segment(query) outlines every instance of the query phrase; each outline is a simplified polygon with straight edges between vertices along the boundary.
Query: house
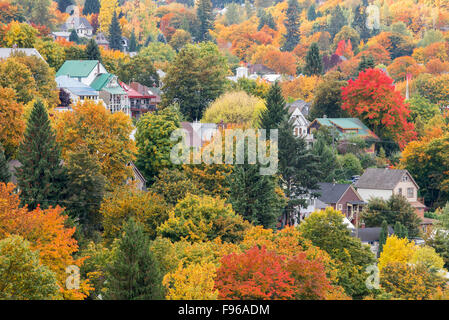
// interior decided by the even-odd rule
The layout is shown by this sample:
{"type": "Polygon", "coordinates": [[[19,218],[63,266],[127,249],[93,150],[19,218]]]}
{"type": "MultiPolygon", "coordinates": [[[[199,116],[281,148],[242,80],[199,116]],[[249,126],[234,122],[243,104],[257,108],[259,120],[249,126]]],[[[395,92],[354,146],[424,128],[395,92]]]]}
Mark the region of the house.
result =
{"type": "Polygon", "coordinates": [[[121,45],[122,47],[124,52],[128,52],[129,43],[129,39],[126,37],[122,36],[121,41],[121,45]]]}
{"type": "Polygon", "coordinates": [[[99,92],[87,85],[66,75],[62,75],[56,78],[57,88],[62,89],[68,93],[73,104],[79,101],[84,102],[82,101],[87,100],[99,101],[99,92]]]}
{"type": "Polygon", "coordinates": [[[13,55],[17,53],[22,53],[26,55],[27,56],[35,56],[42,60],[46,62],[37,49],[33,48],[0,48],[0,59],[6,59],[13,55]]]}
{"type": "MultiPolygon", "coordinates": [[[[363,139],[368,142],[379,141],[379,138],[365,125],[359,119],[355,118],[324,118],[318,118],[311,122],[309,126],[309,133],[313,133],[313,131],[317,130],[323,126],[327,127],[334,128],[338,135],[338,139],[341,143],[352,137],[358,137],[363,139]]],[[[375,147],[373,143],[364,151],[371,154],[375,152],[375,147]]]]}
{"type": "Polygon", "coordinates": [[[59,38],[62,38],[68,41],[69,41],[71,32],[65,31],[56,31],[51,33],[52,38],[55,40],[59,38]]]}
{"type": "Polygon", "coordinates": [[[358,221],[358,217],[364,205],[366,204],[360,195],[351,184],[323,183],[318,183],[319,189],[311,191],[311,194],[318,194],[318,196],[312,196],[307,199],[307,208],[301,210],[301,218],[307,217],[311,213],[317,210],[321,210],[330,207],[342,212],[345,216],[352,224],[357,225],[358,221]]]}
{"type": "Polygon", "coordinates": [[[93,28],[87,19],[83,17],[74,16],[70,16],[62,26],[61,25],[60,31],[65,32],[71,32],[71,30],[75,30],[78,36],[80,37],[91,38],[93,34],[93,28]]]}
{"type": "MultiPolygon", "coordinates": [[[[410,203],[414,207],[417,214],[424,221],[424,212],[427,207],[418,200],[418,193],[419,187],[413,178],[407,170],[403,170],[384,168],[368,168],[355,184],[358,192],[362,197],[364,201],[368,201],[373,198],[379,198],[387,200],[394,194],[402,194],[410,203]]],[[[431,221],[427,221],[425,224],[431,223],[431,221]]]]}
{"type": "Polygon", "coordinates": [[[129,85],[130,87],[138,92],[143,95],[147,95],[152,97],[150,103],[152,105],[157,106],[161,101],[161,97],[162,93],[160,89],[155,87],[148,87],[141,84],[137,82],[131,82],[129,85]]]}
{"type": "Polygon", "coordinates": [[[104,33],[98,32],[95,37],[95,40],[97,44],[99,47],[103,47],[105,49],[109,49],[109,42],[106,35],[104,33]]]}
{"type": "MultiPolygon", "coordinates": [[[[353,229],[352,232],[352,236],[360,239],[363,245],[364,244],[369,245],[371,250],[373,254],[377,255],[379,247],[380,234],[382,229],[381,227],[377,227],[367,228],[361,227],[363,228],[353,229]]],[[[388,225],[388,236],[392,235],[394,232],[392,227],[388,225]]]]}
{"type": "Polygon", "coordinates": [[[308,127],[310,123],[309,122],[303,112],[305,111],[308,112],[308,107],[306,107],[306,101],[298,100],[291,104],[287,104],[288,110],[290,115],[290,119],[293,123],[293,133],[296,137],[300,136],[304,138],[308,146],[311,146],[313,142],[313,134],[308,133],[308,127]],[[304,104],[299,103],[298,101],[304,102],[304,104]]]}
{"type": "Polygon", "coordinates": [[[105,74],[108,72],[103,65],[97,60],[68,60],[64,62],[64,63],[56,73],[56,77],[62,76],[64,75],[74,79],[85,84],[86,85],[90,86],[99,74],[105,74]]]}
{"type": "Polygon", "coordinates": [[[216,132],[221,128],[226,128],[226,124],[205,123],[201,123],[197,121],[193,122],[181,122],[181,128],[184,129],[187,135],[186,140],[187,146],[190,147],[200,148],[206,143],[210,141],[216,132]]]}
{"type": "Polygon", "coordinates": [[[250,74],[256,74],[260,75],[273,74],[275,73],[275,71],[269,68],[264,65],[260,64],[249,64],[247,65],[249,73],[250,74]]]}
{"type": "Polygon", "coordinates": [[[121,111],[131,117],[130,104],[127,92],[120,86],[117,76],[113,75],[109,73],[102,73],[97,75],[93,82],[90,85],[94,90],[99,91],[99,98],[103,100],[107,108],[113,113],[121,111]]]}
{"type": "MultiPolygon", "coordinates": [[[[149,111],[156,111],[156,106],[155,102],[156,96],[152,95],[148,90],[143,90],[140,92],[136,90],[131,86],[119,81],[120,86],[124,89],[128,96],[130,104],[130,109],[132,118],[138,119],[145,113],[149,111]]],[[[145,86],[139,84],[141,88],[145,88],[145,86]]]]}

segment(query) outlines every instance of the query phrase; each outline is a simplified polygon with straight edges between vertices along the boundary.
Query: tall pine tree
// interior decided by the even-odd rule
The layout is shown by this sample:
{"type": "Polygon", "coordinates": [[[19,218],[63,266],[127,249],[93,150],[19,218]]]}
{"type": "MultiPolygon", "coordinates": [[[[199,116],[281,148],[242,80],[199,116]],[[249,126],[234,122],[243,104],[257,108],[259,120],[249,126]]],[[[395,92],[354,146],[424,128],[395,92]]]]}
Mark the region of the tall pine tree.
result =
{"type": "Polygon", "coordinates": [[[70,33],[69,40],[69,41],[74,42],[77,44],[78,44],[80,40],[78,35],[76,31],[77,30],[72,29],[70,33]]]}
{"type": "Polygon", "coordinates": [[[355,7],[353,13],[353,17],[352,28],[353,28],[359,33],[361,40],[366,40],[371,36],[371,32],[367,26],[366,24],[367,16],[366,12],[366,8],[367,7],[362,4],[355,7]]]}
{"type": "Polygon", "coordinates": [[[87,60],[96,60],[101,61],[101,54],[98,45],[94,39],[90,39],[86,45],[85,54],[87,60]]]}
{"type": "Polygon", "coordinates": [[[287,8],[285,25],[286,29],[286,34],[284,35],[285,41],[283,48],[284,51],[292,51],[298,44],[300,39],[300,35],[299,31],[300,23],[299,17],[300,11],[299,5],[297,0],[289,0],[288,3],[288,8],[287,8]]]}
{"type": "Polygon", "coordinates": [[[379,244],[378,249],[377,256],[378,258],[383,250],[383,246],[385,245],[388,235],[388,224],[386,220],[383,220],[379,237],[379,244]]]}
{"type": "Polygon", "coordinates": [[[56,142],[55,132],[51,126],[47,110],[42,101],[38,100],[34,105],[29,118],[23,140],[20,146],[17,159],[21,164],[17,171],[18,186],[22,192],[20,196],[23,202],[28,205],[30,209],[34,209],[39,205],[43,208],[63,203],[65,195],[66,178],[65,171],[60,162],[60,150],[56,142]]]}
{"type": "Polygon", "coordinates": [[[144,232],[144,228],[131,217],[125,224],[123,234],[119,241],[117,252],[114,260],[108,268],[106,275],[106,291],[105,298],[109,300],[152,300],[163,299],[162,276],[157,262],[149,247],[149,241],[144,232]]]}
{"type": "Polygon", "coordinates": [[[83,9],[83,15],[96,14],[98,14],[100,10],[100,0],[86,0],[83,9]]]}
{"type": "Polygon", "coordinates": [[[259,128],[267,130],[267,136],[270,129],[278,129],[280,124],[286,115],[285,110],[285,101],[283,97],[281,88],[277,82],[271,86],[267,95],[266,100],[266,108],[261,114],[259,120],[259,128]]]}
{"type": "Polygon", "coordinates": [[[323,70],[322,58],[320,54],[318,44],[314,42],[309,49],[306,56],[306,65],[304,68],[304,73],[309,76],[314,75],[318,75],[322,74],[323,70]]]}
{"type": "Polygon", "coordinates": [[[58,0],[57,2],[58,6],[58,10],[61,12],[65,12],[68,6],[73,5],[73,0],[58,0]]]}
{"type": "Polygon", "coordinates": [[[0,182],[7,183],[10,181],[11,175],[10,175],[8,163],[5,156],[3,147],[1,143],[0,144],[0,182]]]}
{"type": "Polygon", "coordinates": [[[375,63],[373,58],[371,55],[367,57],[364,54],[358,66],[356,75],[357,77],[359,73],[364,71],[367,69],[373,68],[375,67],[375,63]]]}
{"type": "Polygon", "coordinates": [[[199,42],[206,41],[210,40],[211,38],[209,31],[213,26],[214,18],[212,10],[213,9],[211,0],[199,0],[197,10],[197,15],[199,22],[199,27],[198,27],[196,40],[199,42]]]}
{"type": "Polygon", "coordinates": [[[122,43],[122,33],[121,29],[116,12],[114,10],[114,14],[112,18],[111,23],[109,27],[109,47],[110,49],[122,51],[123,50],[122,43]]]}
{"type": "Polygon", "coordinates": [[[137,41],[136,36],[134,30],[133,31],[131,34],[130,40],[129,42],[129,46],[128,48],[129,52],[136,52],[137,50],[137,41]]]}
{"type": "Polygon", "coordinates": [[[315,4],[313,2],[313,4],[309,6],[309,8],[307,12],[307,18],[309,21],[313,21],[316,20],[317,16],[315,4]]]}
{"type": "Polygon", "coordinates": [[[338,4],[332,12],[328,28],[328,32],[330,33],[331,37],[332,40],[338,32],[342,29],[342,27],[346,25],[347,23],[346,17],[345,17],[341,8],[338,4]]]}

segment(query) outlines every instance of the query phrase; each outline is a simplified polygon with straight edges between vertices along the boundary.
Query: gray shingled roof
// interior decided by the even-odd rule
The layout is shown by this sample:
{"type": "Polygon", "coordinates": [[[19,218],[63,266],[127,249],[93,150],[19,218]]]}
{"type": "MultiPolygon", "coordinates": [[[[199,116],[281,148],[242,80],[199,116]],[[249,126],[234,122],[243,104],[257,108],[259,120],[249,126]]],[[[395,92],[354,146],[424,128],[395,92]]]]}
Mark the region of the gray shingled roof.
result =
{"type": "MultiPolygon", "coordinates": [[[[352,232],[354,237],[358,237],[362,242],[372,242],[379,241],[380,233],[382,228],[380,227],[373,227],[371,228],[359,228],[358,230],[354,229],[352,232]]],[[[391,226],[388,226],[388,234],[391,235],[395,232],[391,226]]]]}
{"type": "MultiPolygon", "coordinates": [[[[394,188],[401,180],[404,174],[408,174],[407,170],[390,169],[374,168],[368,168],[356,183],[355,185],[357,188],[368,189],[373,189],[390,190],[394,188]]],[[[413,182],[414,182],[413,178],[409,175],[413,182]]]]}
{"type": "Polygon", "coordinates": [[[347,190],[350,186],[350,184],[344,184],[324,183],[318,183],[319,189],[317,190],[312,191],[318,193],[322,195],[317,198],[324,203],[329,204],[337,203],[337,202],[347,190]]]}

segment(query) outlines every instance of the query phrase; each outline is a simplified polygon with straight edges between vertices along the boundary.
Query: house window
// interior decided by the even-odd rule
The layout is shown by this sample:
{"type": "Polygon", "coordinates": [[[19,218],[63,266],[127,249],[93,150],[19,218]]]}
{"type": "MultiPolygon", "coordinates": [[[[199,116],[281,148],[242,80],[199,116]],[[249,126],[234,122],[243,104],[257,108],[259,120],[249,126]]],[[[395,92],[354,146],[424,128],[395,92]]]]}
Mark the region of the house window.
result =
{"type": "Polygon", "coordinates": [[[403,183],[404,182],[408,181],[408,176],[406,175],[404,175],[402,179],[403,183]]]}
{"type": "Polygon", "coordinates": [[[294,129],[294,135],[296,136],[300,135],[298,133],[298,129],[296,126],[294,129]]]}
{"type": "Polygon", "coordinates": [[[413,198],[414,196],[414,188],[407,188],[407,197],[409,198],[413,198]]]}
{"type": "Polygon", "coordinates": [[[342,204],[338,204],[338,210],[342,211],[342,204]]]}
{"type": "Polygon", "coordinates": [[[402,188],[399,188],[398,190],[398,194],[401,195],[402,195],[402,188]]]}

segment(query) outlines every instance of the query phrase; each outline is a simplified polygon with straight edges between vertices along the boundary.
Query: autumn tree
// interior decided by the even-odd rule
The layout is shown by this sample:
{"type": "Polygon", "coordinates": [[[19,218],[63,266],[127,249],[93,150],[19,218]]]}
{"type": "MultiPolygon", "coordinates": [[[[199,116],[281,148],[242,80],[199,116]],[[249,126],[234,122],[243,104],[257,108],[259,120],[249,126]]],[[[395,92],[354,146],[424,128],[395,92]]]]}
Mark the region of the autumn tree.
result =
{"type": "Polygon", "coordinates": [[[251,96],[242,91],[238,92],[228,92],[220,96],[213,102],[210,105],[205,111],[202,121],[212,123],[219,123],[222,121],[226,123],[243,124],[250,125],[253,127],[257,125],[257,121],[261,112],[265,109],[265,104],[263,100],[257,97],[251,96]]]}
{"type": "Polygon", "coordinates": [[[236,214],[230,205],[224,202],[226,201],[217,197],[205,196],[197,196],[188,194],[184,199],[179,201],[175,207],[169,213],[169,218],[162,225],[158,227],[158,234],[177,242],[183,238],[191,242],[212,240],[220,236],[223,241],[232,242],[237,242],[243,238],[244,231],[248,228],[249,223],[243,221],[242,217],[236,214]]]}
{"type": "Polygon", "coordinates": [[[331,208],[327,208],[324,210],[314,212],[300,224],[300,230],[305,238],[310,240],[316,246],[325,251],[335,260],[341,263],[337,266],[339,275],[337,283],[344,288],[346,293],[354,298],[359,297],[363,297],[369,293],[365,285],[365,281],[366,277],[365,268],[374,261],[374,257],[368,246],[363,245],[359,239],[353,237],[350,231],[343,221],[344,216],[339,212],[331,208]]]}
{"type": "Polygon", "coordinates": [[[333,79],[325,79],[315,89],[313,102],[309,112],[309,119],[313,119],[320,118],[326,116],[330,118],[338,118],[346,116],[346,112],[341,108],[342,104],[342,99],[341,95],[342,89],[347,83],[347,82],[343,80],[333,79]]]}
{"type": "Polygon", "coordinates": [[[158,300],[163,298],[162,277],[158,264],[153,254],[149,249],[149,242],[147,237],[144,232],[143,227],[132,218],[125,224],[123,234],[119,241],[117,252],[111,265],[107,268],[106,279],[105,298],[108,300],[158,300]]]}
{"type": "Polygon", "coordinates": [[[100,2],[100,8],[98,18],[98,20],[100,24],[100,31],[108,34],[109,32],[109,27],[110,27],[113,16],[118,6],[118,1],[116,0],[99,0],[100,2]]]}
{"type": "Polygon", "coordinates": [[[136,149],[134,141],[129,138],[132,131],[132,123],[128,116],[121,112],[111,114],[102,104],[91,101],[79,102],[72,107],[73,112],[62,113],[58,114],[55,120],[55,124],[57,135],[57,139],[62,148],[62,157],[67,161],[69,153],[75,151],[81,147],[85,147],[93,158],[97,157],[101,168],[101,174],[106,177],[106,186],[109,190],[118,185],[123,184],[130,175],[130,169],[127,165],[134,160],[134,156],[136,149]]]}
{"type": "Polygon", "coordinates": [[[47,111],[42,101],[39,101],[34,104],[26,129],[23,140],[19,148],[17,159],[20,161],[21,165],[17,170],[17,175],[18,185],[21,190],[21,197],[28,206],[33,209],[40,205],[41,207],[46,208],[51,205],[54,206],[64,199],[65,193],[66,173],[60,162],[60,149],[57,143],[54,130],[51,126],[47,111]]]}
{"type": "Polygon", "coordinates": [[[379,136],[388,139],[394,139],[402,148],[417,135],[414,131],[413,123],[408,122],[408,118],[410,111],[407,104],[404,103],[404,98],[394,89],[393,80],[386,75],[382,70],[376,69],[369,69],[364,72],[361,72],[356,80],[349,80],[347,86],[342,88],[342,96],[343,100],[342,109],[347,111],[351,116],[358,117],[363,121],[379,136]]]}
{"type": "Polygon", "coordinates": [[[219,52],[217,46],[208,41],[197,45],[186,45],[177,55],[174,61],[170,66],[164,79],[163,96],[163,105],[167,106],[175,102],[179,103],[181,112],[187,120],[191,121],[201,119],[204,110],[208,104],[222,94],[224,90],[225,78],[227,71],[227,66],[224,58],[219,52]]]}
{"type": "Polygon", "coordinates": [[[137,222],[141,224],[146,236],[151,240],[156,237],[156,228],[168,218],[166,206],[162,196],[149,192],[144,192],[139,190],[135,190],[132,186],[118,188],[105,196],[105,200],[101,204],[100,212],[102,219],[102,224],[104,228],[104,237],[108,242],[112,242],[115,238],[119,238],[123,230],[124,223],[132,218],[137,222]]]}
{"type": "Polygon", "coordinates": [[[34,47],[34,44],[37,38],[38,31],[30,25],[26,23],[22,23],[15,21],[13,21],[7,25],[4,32],[4,38],[2,41],[6,47],[12,47],[15,45],[20,48],[30,48],[34,47]]]}
{"type": "Polygon", "coordinates": [[[27,103],[33,100],[33,99],[38,93],[36,86],[36,81],[32,73],[27,66],[13,58],[8,58],[0,61],[0,85],[4,88],[9,88],[15,90],[17,102],[22,103],[27,103]]]}
{"type": "Polygon", "coordinates": [[[283,51],[292,51],[296,46],[299,42],[300,38],[299,28],[300,24],[299,16],[301,11],[297,0],[288,0],[288,7],[286,13],[286,19],[285,23],[286,33],[284,36],[285,40],[283,47],[283,51]]]}
{"type": "Polygon", "coordinates": [[[13,89],[0,87],[0,142],[6,159],[10,159],[16,152],[21,140],[25,128],[25,124],[22,117],[23,113],[23,106],[16,102],[16,94],[13,89]]]}
{"type": "Polygon", "coordinates": [[[32,250],[29,243],[20,236],[16,235],[0,240],[0,299],[5,300],[48,300],[53,299],[57,296],[58,290],[55,274],[49,270],[46,266],[41,264],[38,252],[32,250]]]}

